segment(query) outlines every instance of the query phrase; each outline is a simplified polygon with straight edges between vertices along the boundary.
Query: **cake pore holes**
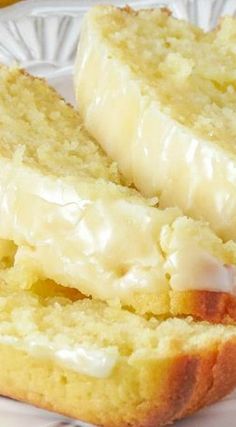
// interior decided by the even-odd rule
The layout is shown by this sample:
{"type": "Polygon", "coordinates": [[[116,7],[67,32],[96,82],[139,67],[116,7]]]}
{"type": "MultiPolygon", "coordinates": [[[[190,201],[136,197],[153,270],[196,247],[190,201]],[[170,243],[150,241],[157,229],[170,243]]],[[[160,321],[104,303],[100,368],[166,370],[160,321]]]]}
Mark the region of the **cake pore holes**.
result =
{"type": "Polygon", "coordinates": [[[165,277],[167,280],[169,282],[171,278],[171,276],[168,272],[167,274],[166,272],[165,277]]]}
{"type": "Polygon", "coordinates": [[[123,277],[128,273],[129,269],[130,268],[126,265],[119,265],[116,270],[116,274],[118,278],[122,278],[123,277]]]}
{"type": "Polygon", "coordinates": [[[67,376],[65,375],[61,375],[60,379],[60,383],[63,385],[66,385],[68,382],[67,376]]]}
{"type": "Polygon", "coordinates": [[[52,298],[56,301],[56,299],[62,301],[62,299],[71,301],[72,302],[85,298],[85,297],[79,290],[65,286],[63,286],[50,279],[47,279],[43,280],[39,280],[32,285],[31,290],[34,293],[38,296],[45,300],[45,301],[50,299],[51,302],[52,298]]]}
{"type": "Polygon", "coordinates": [[[15,256],[17,249],[17,247],[13,241],[11,240],[0,239],[0,271],[3,270],[10,268],[14,265],[15,256]]]}

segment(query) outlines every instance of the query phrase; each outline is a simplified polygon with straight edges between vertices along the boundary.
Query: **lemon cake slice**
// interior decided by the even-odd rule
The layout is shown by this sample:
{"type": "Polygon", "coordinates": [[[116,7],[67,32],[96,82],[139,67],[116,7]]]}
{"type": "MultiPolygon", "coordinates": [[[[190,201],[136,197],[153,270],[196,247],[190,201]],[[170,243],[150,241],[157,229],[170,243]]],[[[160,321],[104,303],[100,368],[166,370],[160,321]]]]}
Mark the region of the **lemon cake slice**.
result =
{"type": "Polygon", "coordinates": [[[136,12],[128,7],[121,9],[110,6],[94,7],[87,15],[84,22],[77,54],[75,77],[76,94],[79,108],[88,129],[112,158],[117,161],[121,171],[147,197],[159,196],[161,206],[179,206],[183,212],[195,218],[207,220],[223,239],[236,239],[236,98],[235,75],[236,60],[235,43],[236,37],[235,18],[224,18],[214,32],[206,33],[190,24],[173,18],[167,9],[147,9],[136,12]]]}
{"type": "Polygon", "coordinates": [[[64,288],[68,294],[61,295],[55,285],[52,292],[47,283],[39,283],[38,289],[14,291],[1,282],[0,295],[0,394],[14,398],[88,422],[106,427],[155,427],[160,426],[190,414],[200,408],[224,396],[236,386],[236,326],[212,325],[206,322],[195,322],[190,319],[147,320],[126,310],[109,306],[102,302],[79,298],[74,302],[70,299],[69,288],[64,288]],[[41,287],[45,293],[44,297],[37,290],[41,287]]]}
{"type": "Polygon", "coordinates": [[[134,190],[121,185],[121,179],[116,167],[84,129],[80,116],[41,80],[32,77],[19,70],[0,67],[0,240],[0,256],[5,267],[0,276],[9,284],[28,288],[39,279],[51,279],[59,284],[78,289],[86,295],[115,304],[132,307],[139,314],[151,313],[164,316],[191,314],[196,317],[217,322],[236,322],[236,244],[232,242],[224,243],[203,223],[181,216],[181,212],[176,208],[161,210],[153,206],[157,200],[147,200],[134,190]]]}

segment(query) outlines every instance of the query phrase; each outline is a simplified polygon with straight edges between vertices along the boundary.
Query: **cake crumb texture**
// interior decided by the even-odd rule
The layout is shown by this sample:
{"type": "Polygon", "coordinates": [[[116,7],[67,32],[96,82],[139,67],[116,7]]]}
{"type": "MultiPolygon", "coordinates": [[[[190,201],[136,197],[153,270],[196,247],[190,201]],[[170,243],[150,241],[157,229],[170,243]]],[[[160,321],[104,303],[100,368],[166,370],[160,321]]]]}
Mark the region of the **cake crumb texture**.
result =
{"type": "Polygon", "coordinates": [[[189,22],[176,19],[165,9],[145,9],[134,12],[130,9],[111,6],[98,6],[91,9],[85,17],[78,47],[75,71],[75,87],[78,107],[88,129],[104,149],[117,163],[128,182],[132,183],[145,195],[149,197],[158,196],[161,207],[178,206],[186,214],[198,219],[205,219],[224,240],[236,239],[236,190],[235,185],[236,151],[235,139],[236,135],[235,48],[235,17],[224,17],[215,30],[206,33],[189,22]]]}
{"type": "Polygon", "coordinates": [[[0,394],[14,398],[97,425],[119,427],[124,426],[157,427],[190,414],[205,405],[214,402],[233,389],[236,382],[236,370],[234,361],[236,356],[236,326],[212,325],[206,322],[194,322],[191,318],[183,319],[168,319],[161,322],[154,318],[147,320],[126,310],[108,306],[104,303],[80,297],[73,301],[67,288],[68,295],[60,296],[60,290],[46,283],[40,284],[49,291],[50,296],[41,295],[38,289],[14,292],[2,283],[0,294],[0,359],[2,368],[0,374],[0,394]],[[56,361],[42,352],[27,352],[22,345],[31,342],[40,342],[41,347],[48,343],[76,349],[81,345],[92,350],[115,348],[118,356],[115,365],[109,375],[104,378],[96,378],[90,375],[85,375],[56,361]],[[3,337],[20,338],[21,348],[3,341],[3,337]]]}

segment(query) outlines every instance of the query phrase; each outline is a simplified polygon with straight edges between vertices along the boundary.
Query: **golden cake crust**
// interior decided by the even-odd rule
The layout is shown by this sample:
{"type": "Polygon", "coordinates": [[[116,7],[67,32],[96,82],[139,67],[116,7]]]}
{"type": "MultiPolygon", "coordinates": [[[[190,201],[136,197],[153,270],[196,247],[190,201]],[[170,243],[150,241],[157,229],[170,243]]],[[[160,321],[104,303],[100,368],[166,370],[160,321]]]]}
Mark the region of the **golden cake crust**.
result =
{"type": "Polygon", "coordinates": [[[226,324],[235,323],[236,319],[236,297],[230,294],[222,292],[200,291],[177,292],[171,291],[171,313],[174,315],[192,315],[196,319],[206,320],[215,323],[224,323],[226,324]]]}
{"type": "Polygon", "coordinates": [[[51,410],[101,426],[108,427],[158,427],[190,414],[198,409],[223,397],[236,386],[236,339],[228,341],[217,348],[207,348],[196,354],[182,355],[169,360],[149,361],[142,362],[142,365],[128,366],[122,365],[118,366],[110,377],[100,380],[78,374],[60,367],[49,361],[38,359],[5,345],[1,345],[0,360],[2,368],[0,374],[1,394],[31,403],[39,407],[51,410]]]}
{"type": "Polygon", "coordinates": [[[228,293],[208,291],[172,291],[168,292],[161,292],[158,294],[150,294],[136,295],[131,298],[128,305],[132,306],[138,314],[152,313],[158,316],[186,316],[190,315],[197,320],[205,320],[214,323],[235,324],[236,320],[236,297],[228,293]]]}

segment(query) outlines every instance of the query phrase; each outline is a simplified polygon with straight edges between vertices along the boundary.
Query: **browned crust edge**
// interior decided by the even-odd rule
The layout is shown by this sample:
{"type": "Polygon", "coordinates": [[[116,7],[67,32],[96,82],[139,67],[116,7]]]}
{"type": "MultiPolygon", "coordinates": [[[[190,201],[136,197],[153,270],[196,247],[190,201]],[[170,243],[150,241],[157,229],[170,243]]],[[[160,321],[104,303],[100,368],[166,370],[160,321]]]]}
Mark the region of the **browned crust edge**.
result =
{"type": "Polygon", "coordinates": [[[236,297],[230,293],[207,291],[180,291],[168,290],[160,291],[161,292],[153,293],[145,293],[135,294],[129,297],[125,306],[133,310],[140,315],[153,315],[160,318],[175,317],[182,317],[191,316],[196,320],[204,320],[211,323],[236,324],[236,297]]]}
{"type": "Polygon", "coordinates": [[[235,364],[236,358],[236,342],[232,340],[219,347],[215,352],[211,352],[197,356],[184,357],[178,360],[175,365],[170,374],[168,384],[164,392],[164,397],[165,403],[155,408],[150,408],[150,411],[146,418],[144,423],[135,427],[157,427],[172,423],[172,422],[183,418],[192,414],[205,406],[215,402],[222,398],[234,389],[236,385],[236,368],[235,364]]]}
{"type": "MultiPolygon", "coordinates": [[[[191,414],[202,407],[221,398],[231,391],[236,385],[236,339],[231,339],[217,348],[207,349],[194,355],[184,355],[177,357],[172,360],[164,382],[161,386],[162,390],[160,394],[160,384],[156,384],[157,394],[152,393],[135,409],[131,404],[130,413],[125,412],[117,418],[116,413],[112,414],[107,411],[108,401],[103,402],[103,411],[107,420],[101,422],[100,415],[94,411],[90,401],[83,401],[83,416],[81,416],[80,400],[77,405],[70,408],[70,401],[62,408],[53,398],[46,389],[44,395],[35,388],[34,371],[30,372],[31,382],[31,389],[26,389],[26,385],[22,383],[16,387],[5,380],[5,384],[0,380],[0,392],[6,396],[29,402],[41,408],[54,411],[98,425],[105,427],[159,427],[191,414]]],[[[155,379],[155,362],[151,367],[153,376],[155,379]]],[[[41,375],[44,375],[43,361],[40,361],[41,365],[41,375]]],[[[109,381],[112,385],[112,378],[104,381],[104,388],[109,381]]],[[[58,386],[52,382],[54,371],[52,371],[51,385],[58,386]]],[[[87,377],[90,382],[93,388],[93,381],[87,377]]],[[[113,391],[117,394],[117,386],[113,391]]],[[[65,402],[67,397],[65,393],[65,402]]],[[[22,369],[26,369],[23,365],[22,369]]]]}
{"type": "Polygon", "coordinates": [[[236,324],[236,297],[228,293],[221,292],[201,291],[176,292],[172,291],[170,297],[171,313],[176,316],[192,315],[196,319],[205,320],[213,323],[236,324]]]}

